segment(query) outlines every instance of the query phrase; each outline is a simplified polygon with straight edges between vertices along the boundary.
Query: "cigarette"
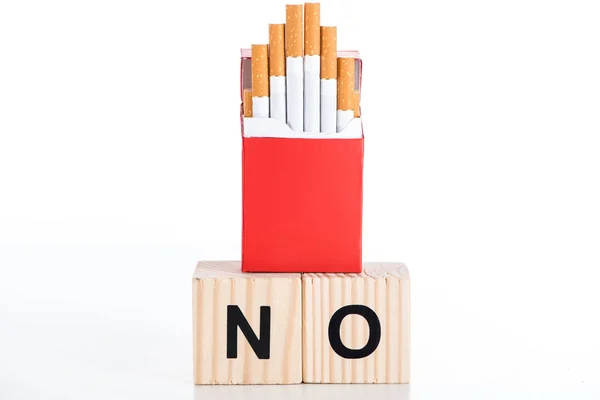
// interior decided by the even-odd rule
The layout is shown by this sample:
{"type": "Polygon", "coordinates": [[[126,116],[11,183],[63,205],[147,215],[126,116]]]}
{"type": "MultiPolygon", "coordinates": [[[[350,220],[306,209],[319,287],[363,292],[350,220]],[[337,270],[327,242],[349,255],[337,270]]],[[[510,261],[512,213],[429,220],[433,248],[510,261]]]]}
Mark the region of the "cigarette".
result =
{"type": "Polygon", "coordinates": [[[269,24],[269,61],[270,117],[286,123],[286,94],[285,53],[284,40],[285,24],[269,24]]]}
{"type": "Polygon", "coordinates": [[[354,118],[359,118],[360,116],[360,92],[359,90],[355,90],[354,93],[354,118]]]}
{"type": "Polygon", "coordinates": [[[243,96],[243,111],[244,117],[252,117],[252,90],[250,89],[244,89],[243,96]]]}
{"type": "Polygon", "coordinates": [[[340,58],[338,60],[338,79],[337,102],[337,132],[341,132],[354,117],[354,58],[340,58]]]}
{"type": "Polygon", "coordinates": [[[291,129],[295,131],[303,132],[303,120],[304,116],[303,109],[303,34],[302,5],[286,5],[285,49],[286,61],[287,111],[287,122],[291,129]]]}
{"type": "Polygon", "coordinates": [[[305,3],[304,10],[304,132],[318,133],[320,130],[320,52],[320,3],[305,3]]]}
{"type": "Polygon", "coordinates": [[[269,118],[269,102],[268,67],[268,45],[264,44],[253,44],[252,47],[251,61],[252,83],[252,115],[256,118],[269,118]]]}
{"type": "Polygon", "coordinates": [[[335,133],[337,116],[336,114],[337,106],[337,28],[334,26],[322,26],[320,29],[321,42],[320,71],[320,129],[322,133],[335,133]]]}

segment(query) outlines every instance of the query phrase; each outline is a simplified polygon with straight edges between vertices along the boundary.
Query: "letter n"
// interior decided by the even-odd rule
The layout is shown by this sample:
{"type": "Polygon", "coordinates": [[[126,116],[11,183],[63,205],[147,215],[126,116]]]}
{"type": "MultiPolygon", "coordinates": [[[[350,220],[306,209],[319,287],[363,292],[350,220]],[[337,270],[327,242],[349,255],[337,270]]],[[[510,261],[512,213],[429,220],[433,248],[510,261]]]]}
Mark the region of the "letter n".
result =
{"type": "Polygon", "coordinates": [[[256,355],[260,359],[270,359],[270,338],[271,316],[270,306],[260,306],[260,330],[259,332],[260,338],[258,338],[240,309],[237,305],[227,305],[227,359],[237,358],[237,328],[239,327],[256,355]]]}

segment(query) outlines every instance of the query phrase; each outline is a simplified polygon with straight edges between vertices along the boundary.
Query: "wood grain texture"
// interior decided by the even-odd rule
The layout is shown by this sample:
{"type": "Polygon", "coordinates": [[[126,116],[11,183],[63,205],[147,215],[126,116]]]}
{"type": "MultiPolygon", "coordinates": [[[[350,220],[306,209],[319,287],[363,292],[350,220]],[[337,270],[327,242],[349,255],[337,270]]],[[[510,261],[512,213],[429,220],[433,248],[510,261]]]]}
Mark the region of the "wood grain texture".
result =
{"type": "Polygon", "coordinates": [[[195,384],[283,384],[300,383],[302,379],[301,275],[296,273],[241,273],[241,262],[215,261],[198,263],[193,278],[193,334],[194,378],[195,384]],[[270,344],[270,359],[259,359],[241,330],[237,328],[237,358],[227,358],[227,305],[238,305],[257,337],[260,333],[260,306],[267,306],[271,307],[270,344]]]}
{"type": "MultiPolygon", "coordinates": [[[[410,383],[410,282],[408,270],[403,263],[365,263],[361,274],[333,274],[307,273],[302,275],[303,297],[303,382],[310,383],[410,383]],[[331,345],[328,333],[330,321],[336,311],[347,305],[364,305],[373,310],[377,316],[381,326],[381,339],[375,350],[367,357],[355,359],[343,358],[336,353],[331,345]]],[[[339,330],[342,343],[350,349],[362,349],[367,343],[370,333],[366,319],[359,315],[350,314],[343,319],[339,330]]]]}

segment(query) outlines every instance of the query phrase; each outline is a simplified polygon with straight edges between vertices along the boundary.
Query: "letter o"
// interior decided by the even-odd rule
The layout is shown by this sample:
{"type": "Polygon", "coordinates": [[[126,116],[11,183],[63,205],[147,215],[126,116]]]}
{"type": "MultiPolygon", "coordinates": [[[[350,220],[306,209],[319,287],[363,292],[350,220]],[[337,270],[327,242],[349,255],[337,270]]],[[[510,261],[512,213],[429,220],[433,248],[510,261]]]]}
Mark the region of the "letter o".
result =
{"type": "Polygon", "coordinates": [[[339,309],[332,315],[328,329],[328,334],[331,347],[339,356],[348,359],[357,359],[367,357],[375,351],[379,344],[381,337],[381,327],[379,319],[376,313],[369,307],[362,305],[348,305],[339,309]],[[369,328],[369,337],[367,342],[363,348],[359,349],[351,349],[345,346],[342,342],[340,332],[342,322],[344,318],[351,314],[356,314],[361,316],[367,321],[369,328]]]}

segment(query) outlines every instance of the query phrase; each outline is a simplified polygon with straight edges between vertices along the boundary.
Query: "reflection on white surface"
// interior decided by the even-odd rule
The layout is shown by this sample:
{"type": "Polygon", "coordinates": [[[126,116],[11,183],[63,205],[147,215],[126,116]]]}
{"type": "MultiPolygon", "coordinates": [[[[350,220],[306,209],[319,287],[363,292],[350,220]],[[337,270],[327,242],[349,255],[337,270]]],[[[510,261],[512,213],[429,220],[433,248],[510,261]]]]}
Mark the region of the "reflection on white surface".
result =
{"type": "Polygon", "coordinates": [[[374,385],[314,384],[271,386],[250,385],[246,386],[197,386],[194,391],[195,395],[194,400],[232,399],[239,400],[297,400],[304,399],[327,400],[334,399],[355,400],[385,400],[389,399],[398,400],[412,399],[441,400],[467,400],[542,399],[547,400],[562,399],[597,400],[600,396],[600,386],[583,384],[579,385],[513,385],[508,382],[504,384],[492,385],[392,385],[378,384],[374,385]]]}
{"type": "Polygon", "coordinates": [[[405,400],[410,399],[410,385],[358,384],[354,385],[344,384],[300,384],[298,385],[286,385],[264,386],[259,385],[235,386],[199,386],[195,388],[195,396],[194,400],[221,399],[247,400],[251,399],[272,400],[296,400],[307,399],[322,400],[339,399],[350,400],[354,399],[369,400],[384,399],[405,400]]]}

